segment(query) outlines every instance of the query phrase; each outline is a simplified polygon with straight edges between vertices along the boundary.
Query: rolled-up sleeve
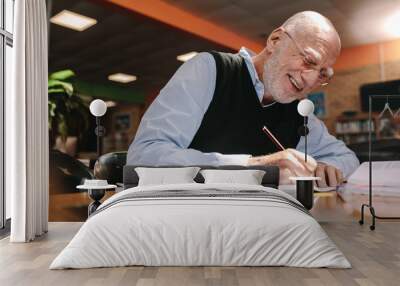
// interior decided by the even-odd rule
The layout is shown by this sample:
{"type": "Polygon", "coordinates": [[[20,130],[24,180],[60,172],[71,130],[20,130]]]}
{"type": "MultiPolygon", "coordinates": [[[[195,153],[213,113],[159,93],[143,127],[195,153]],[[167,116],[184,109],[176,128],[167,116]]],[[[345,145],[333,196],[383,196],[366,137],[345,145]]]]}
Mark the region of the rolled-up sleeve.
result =
{"type": "MultiPolygon", "coordinates": [[[[322,162],[333,166],[341,170],[346,179],[355,171],[359,165],[359,161],[355,155],[342,141],[337,139],[329,133],[323,122],[314,115],[309,117],[309,127],[310,131],[308,137],[308,154],[312,156],[317,162],[322,162]]],[[[296,148],[298,151],[305,152],[305,140],[302,136],[296,148]]]]}
{"type": "Polygon", "coordinates": [[[197,150],[188,148],[201,124],[203,117],[209,106],[214,93],[216,78],[216,67],[214,58],[208,53],[200,53],[195,57],[183,64],[177,71],[147,110],[143,117],[136,135],[128,151],[127,164],[132,165],[230,165],[246,165],[250,155],[245,154],[241,155],[236,154],[204,153],[197,150]]]}

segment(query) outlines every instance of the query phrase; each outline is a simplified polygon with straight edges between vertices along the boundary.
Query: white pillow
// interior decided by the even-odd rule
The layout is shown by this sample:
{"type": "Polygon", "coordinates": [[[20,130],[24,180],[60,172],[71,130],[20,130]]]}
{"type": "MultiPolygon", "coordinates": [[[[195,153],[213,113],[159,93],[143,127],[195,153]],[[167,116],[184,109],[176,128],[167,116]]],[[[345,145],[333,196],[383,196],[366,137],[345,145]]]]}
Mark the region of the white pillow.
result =
{"type": "Polygon", "coordinates": [[[136,167],[135,170],[139,177],[138,187],[139,186],[157,185],[174,184],[195,183],[193,179],[195,178],[200,169],[199,167],[189,167],[167,168],[158,168],[140,167],[136,167]]]}
{"type": "Polygon", "coordinates": [[[257,185],[261,185],[264,176],[266,172],[262,170],[226,170],[210,169],[206,169],[201,171],[200,172],[205,179],[205,183],[231,183],[242,184],[257,185]]]}

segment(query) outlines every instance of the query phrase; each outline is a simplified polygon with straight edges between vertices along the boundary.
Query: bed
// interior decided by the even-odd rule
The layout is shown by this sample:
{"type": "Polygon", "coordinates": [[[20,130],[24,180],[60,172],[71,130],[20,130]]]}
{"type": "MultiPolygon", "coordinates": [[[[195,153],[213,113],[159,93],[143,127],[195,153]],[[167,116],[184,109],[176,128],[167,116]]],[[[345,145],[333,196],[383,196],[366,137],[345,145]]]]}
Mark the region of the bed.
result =
{"type": "MultiPolygon", "coordinates": [[[[343,254],[330,239],[318,223],[304,207],[291,196],[277,189],[279,177],[279,168],[259,166],[252,169],[266,170],[261,185],[202,183],[201,175],[196,176],[195,183],[142,186],[137,186],[138,177],[135,171],[136,166],[125,166],[124,171],[124,184],[126,189],[107,199],[84,224],[72,240],[50,265],[50,269],[112,267],[138,265],[151,266],[277,266],[351,268],[350,264],[343,254]]],[[[235,166],[223,166],[219,169],[250,169],[245,167],[235,166]]]]}

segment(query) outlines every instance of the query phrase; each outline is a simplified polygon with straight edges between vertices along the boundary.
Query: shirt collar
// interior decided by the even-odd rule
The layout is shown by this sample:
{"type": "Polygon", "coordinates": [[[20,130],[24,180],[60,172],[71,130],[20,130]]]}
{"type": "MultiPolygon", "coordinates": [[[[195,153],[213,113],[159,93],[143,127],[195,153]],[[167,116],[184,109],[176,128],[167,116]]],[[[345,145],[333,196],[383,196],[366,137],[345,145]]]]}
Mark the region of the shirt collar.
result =
{"type": "MultiPolygon", "coordinates": [[[[256,91],[259,100],[261,104],[263,99],[264,93],[264,85],[262,81],[259,78],[253,62],[252,57],[256,55],[254,52],[247,48],[243,47],[242,46],[238,53],[244,60],[252,80],[252,82],[256,91]]],[[[264,106],[265,107],[274,104],[275,102],[272,103],[264,106]]]]}

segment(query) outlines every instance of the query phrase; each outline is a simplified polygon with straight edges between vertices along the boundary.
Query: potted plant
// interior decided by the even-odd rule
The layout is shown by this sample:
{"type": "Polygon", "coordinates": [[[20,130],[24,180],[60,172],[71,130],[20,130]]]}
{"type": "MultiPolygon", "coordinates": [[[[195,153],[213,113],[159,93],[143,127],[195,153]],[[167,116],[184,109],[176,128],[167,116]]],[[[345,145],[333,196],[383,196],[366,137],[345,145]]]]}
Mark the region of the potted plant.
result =
{"type": "Polygon", "coordinates": [[[51,148],[55,147],[72,156],[76,154],[78,140],[88,128],[89,122],[89,112],[88,105],[78,94],[73,84],[73,80],[75,73],[71,70],[63,70],[49,74],[48,82],[48,106],[49,144],[51,148]]]}

